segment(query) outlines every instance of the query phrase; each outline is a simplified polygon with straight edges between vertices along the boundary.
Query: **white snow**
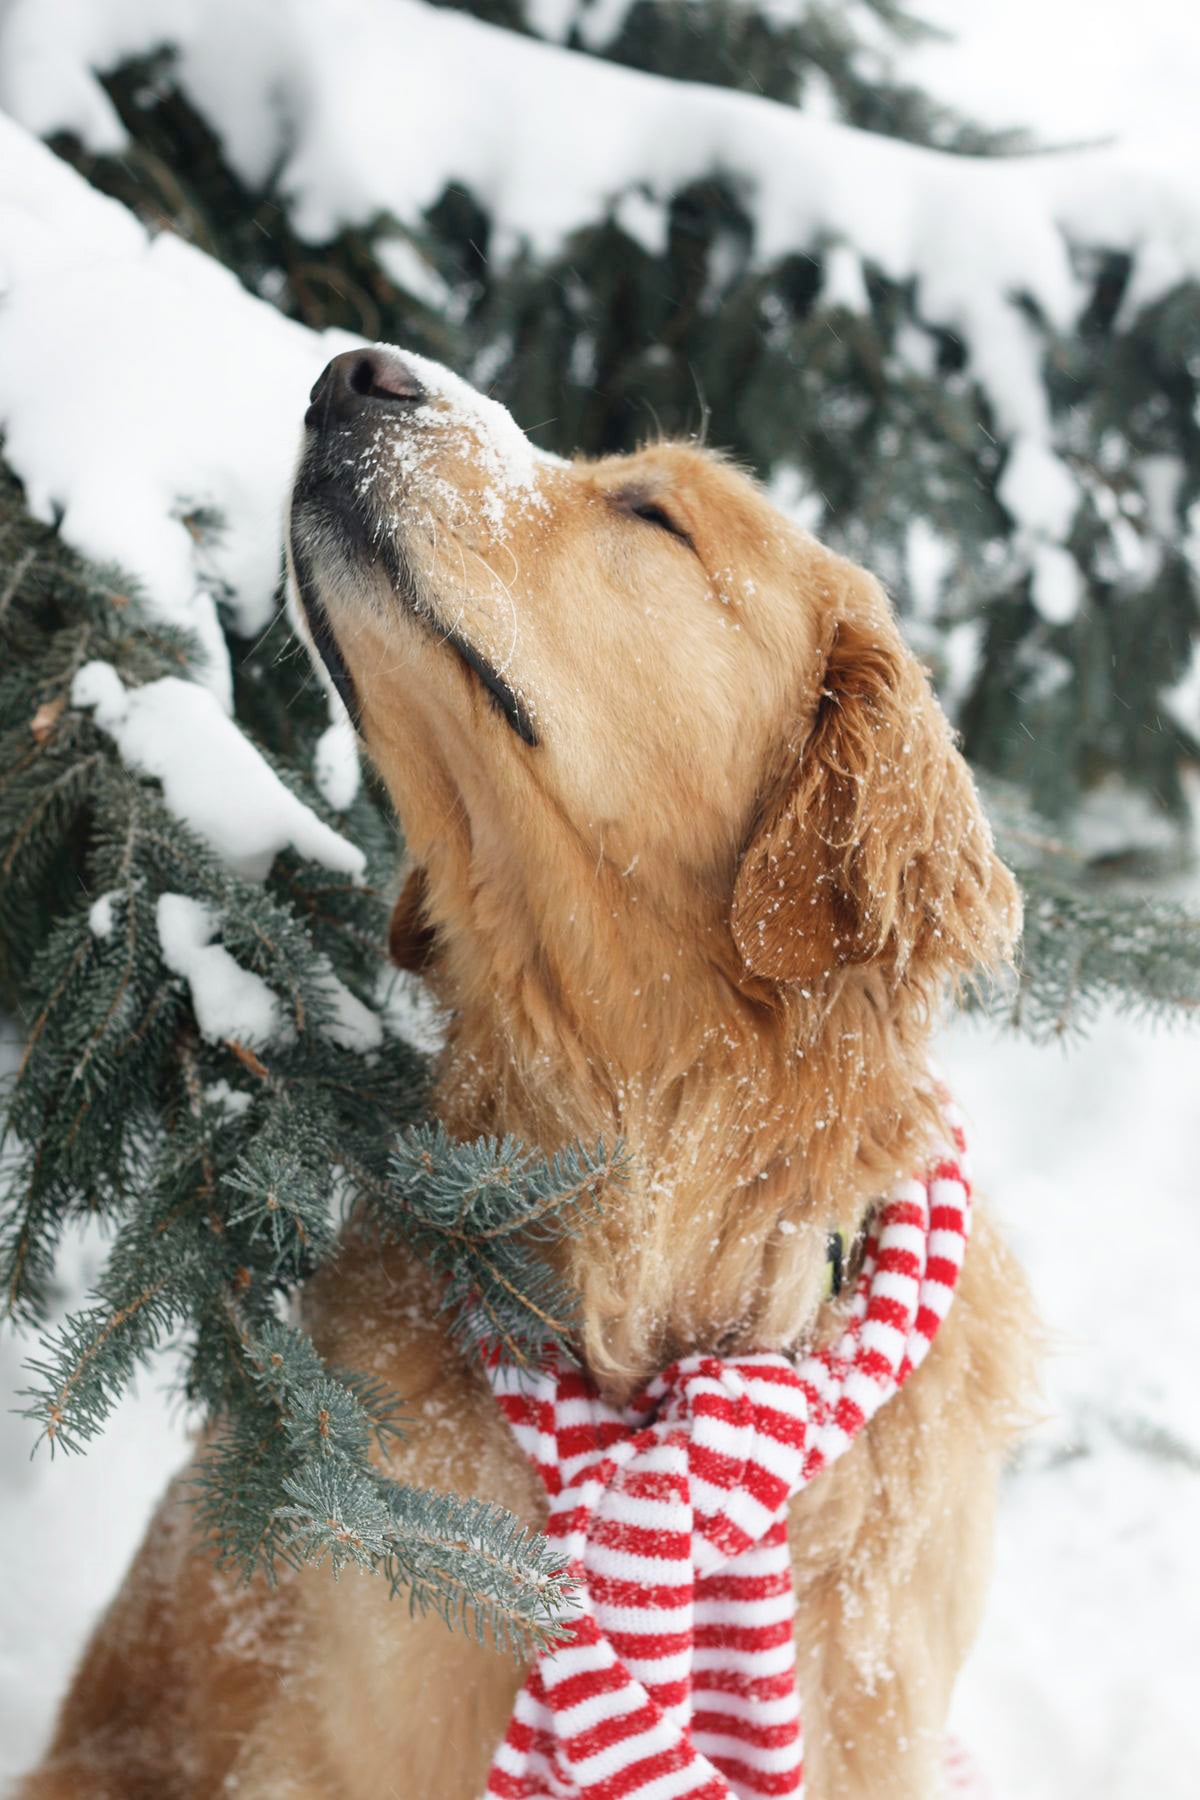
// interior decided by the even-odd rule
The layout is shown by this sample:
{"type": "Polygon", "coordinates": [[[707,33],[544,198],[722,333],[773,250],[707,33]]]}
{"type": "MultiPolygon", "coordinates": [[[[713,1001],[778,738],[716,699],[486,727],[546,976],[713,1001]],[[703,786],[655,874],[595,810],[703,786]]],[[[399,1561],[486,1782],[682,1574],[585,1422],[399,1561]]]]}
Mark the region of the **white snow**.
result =
{"type": "Polygon", "coordinates": [[[1195,102],[1200,39],[1195,8],[1186,0],[1072,0],[1003,0],[920,0],[919,14],[949,35],[906,52],[902,74],[972,119],[1000,128],[1024,126],[1049,145],[1113,142],[1147,153],[1166,153],[1181,160],[1194,151],[1200,125],[1195,102]]]}
{"type": "MultiPolygon", "coordinates": [[[[755,223],[754,259],[829,245],[825,297],[856,310],[865,306],[864,263],[915,285],[921,318],[959,333],[1011,452],[1003,490],[1044,616],[1061,624],[1079,602],[1060,550],[1079,484],[1058,454],[1041,379],[1042,337],[1015,301],[1028,295],[1052,324],[1068,325],[1086,295],[1073,253],[1097,246],[1128,250],[1136,259],[1127,310],[1200,270],[1200,196],[1185,159],[1165,153],[1161,134],[1139,129],[1118,146],[981,163],[885,140],[747,94],[649,77],[408,0],[285,0],[253,16],[236,0],[11,0],[0,16],[0,103],[35,130],[74,129],[96,150],[118,147],[124,134],[95,72],[168,40],[178,47],[178,78],[251,184],[277,165],[301,232],[316,239],[383,214],[411,231],[450,178],[468,185],[492,214],[491,258],[557,250],[581,221],[614,213],[646,244],[660,243],[668,197],[687,181],[722,170],[740,190],[755,223]],[[520,94],[520,106],[496,106],[497,92],[520,94]],[[404,105],[395,104],[396,70],[404,70],[404,105]]],[[[0,346],[0,413],[9,455],[42,516],[61,512],[65,536],[94,557],[123,557],[163,615],[192,626],[209,652],[209,684],[227,701],[229,676],[213,603],[221,591],[248,633],[268,617],[278,575],[280,503],[305,391],[342,336],[317,337],[246,294],[231,275],[168,233],[156,239],[0,118],[0,259],[8,299],[0,346]],[[222,515],[220,535],[195,525],[201,507],[222,515]]],[[[490,469],[488,517],[499,532],[515,499],[534,495],[529,447],[497,408],[430,365],[490,469]]],[[[1030,58],[1003,8],[1008,90],[1040,59],[1045,19],[1020,0],[1040,53],[1030,58]]],[[[394,235],[387,250],[395,274],[432,304],[440,292],[405,236],[394,235]]],[[[1060,89],[1066,88],[1065,45],[1099,37],[1090,19],[1058,38],[1060,89]]],[[[896,52],[885,33],[877,57],[896,52]]]]}
{"type": "MultiPolygon", "coordinates": [[[[196,632],[209,654],[208,681],[228,705],[229,672],[213,596],[226,595],[242,634],[252,635],[271,618],[279,580],[282,504],[308,390],[330,355],[352,341],[337,333],[321,338],[248,295],[230,272],[168,232],[152,240],[130,214],[97,191],[0,113],[0,290],[4,293],[0,351],[0,424],[9,461],[25,483],[33,511],[47,520],[60,515],[65,540],[95,560],[116,562],[140,583],[156,615],[196,632]],[[219,533],[195,526],[198,508],[220,515],[219,533]]],[[[0,67],[10,79],[21,65],[0,42],[0,67]]],[[[61,73],[66,65],[50,41],[45,62],[61,73]]],[[[11,12],[0,20],[0,37],[21,25],[11,12]]]]}
{"type": "Polygon", "coordinates": [[[1082,573],[1077,562],[1065,548],[1053,543],[1036,543],[1031,550],[1032,583],[1031,592],[1037,611],[1050,624],[1066,624],[1076,615],[1084,593],[1082,573]]]}
{"type": "Polygon", "coordinates": [[[825,254],[820,298],[823,305],[832,308],[840,308],[854,314],[869,314],[870,305],[861,258],[851,247],[845,244],[834,244],[825,254]]]}
{"type": "MultiPolygon", "coordinates": [[[[1011,297],[1027,293],[1051,322],[1069,323],[1083,293],[1071,252],[1100,244],[1134,252],[1133,305],[1200,267],[1200,194],[1195,181],[1200,53],[1195,8],[1172,0],[921,0],[968,40],[911,52],[902,73],[933,82],[951,104],[1002,124],[1029,122],[1051,143],[1112,136],[1112,148],[984,166],[886,142],[743,95],[650,80],[402,0],[205,0],[0,0],[0,160],[0,429],[35,508],[88,556],[120,560],[162,617],[191,627],[209,650],[208,691],[173,680],[128,693],[103,664],[80,671],[72,703],[92,706],[131,766],[162,780],[167,804],[238,870],[260,877],[284,844],[355,877],[359,854],[290,795],[224,716],[230,684],[214,601],[220,593],[247,634],[269,618],[278,577],[281,508],[308,386],[346,337],[318,338],[248,295],[230,275],[171,235],[153,239],[27,134],[69,127],[95,150],[120,150],[125,135],[95,72],[169,38],[181,45],[180,78],[246,180],[260,181],[277,159],[310,236],[386,213],[410,230],[450,175],[470,186],[496,219],[492,255],[558,247],[579,220],[609,210],[648,247],[661,242],[666,197],[683,182],[721,168],[738,180],[756,224],[754,257],[836,241],[826,295],[857,296],[850,257],[915,283],[922,321],[961,332],[1009,450],[1006,489],[1045,618],[1066,621],[1075,604],[1061,559],[1080,490],[1046,415],[1038,335],[1011,297]],[[220,535],[195,527],[199,508],[222,515],[220,535]]],[[[1200,1583],[1200,1410],[1191,1272],[1200,1248],[1195,1169],[1196,1041],[1105,1021],[1087,1045],[1059,1055],[956,1026],[940,1058],[973,1123],[977,1172],[1031,1275],[1054,1341],[1043,1426],[1003,1492],[995,1583],[982,1637],[959,1689],[953,1722],[987,1768],[996,1800],[1192,1800],[1200,1740],[1194,1698],[1200,1583]]],[[[112,1590],[186,1436],[155,1380],[145,1380],[86,1458],[27,1461],[32,1430],[0,1407],[0,1541],[8,1545],[0,1642],[0,1781],[30,1762],[86,1632],[112,1590]]],[[[207,1030],[270,1028],[275,997],[215,941],[220,922],[185,896],[166,896],[165,947],[206,1008],[207,1030]]],[[[380,999],[387,1031],[435,1049],[440,1023],[419,982],[397,975],[380,999]]],[[[353,799],[352,742],[343,723],[322,738],[315,771],[324,799],[339,811],[353,799]]],[[[536,0],[539,16],[563,34],[575,18],[603,41],[626,1],[536,0]]],[[[1179,482],[1169,467],[1139,470],[1153,534],[1170,539],[1179,482]]],[[[63,1305],[77,1304],[95,1275],[101,1244],[95,1229],[67,1245],[63,1305]]],[[[335,1029],[372,1050],[379,1021],[334,985],[335,1029]]],[[[478,440],[495,451],[499,500],[521,496],[523,480],[484,410],[478,440]]],[[[392,274],[433,305],[440,290],[397,237],[392,274]]],[[[0,1389],[17,1390],[32,1339],[0,1336],[0,1389]]],[[[918,537],[909,546],[910,577],[936,601],[937,551],[918,537]]],[[[778,497],[812,524],[822,501],[781,470],[778,497]]],[[[1194,730],[1200,720],[1200,661],[1170,701],[1194,730]]],[[[946,645],[961,683],[978,653],[974,620],[946,645]]],[[[905,330],[900,354],[930,372],[933,340],[917,326],[905,330]]],[[[121,918],[116,894],[92,902],[91,928],[103,937],[121,918]]],[[[1109,793],[1088,829],[1129,831],[1109,793]]],[[[1128,520],[1113,519],[1126,559],[1147,553],[1128,520]]],[[[248,1097],[216,1083],[210,1098],[234,1109],[248,1097]]],[[[1200,506],[1186,543],[1200,568],[1200,506]]]]}
{"type": "Polygon", "coordinates": [[[408,237],[381,238],[375,252],[377,261],[392,281],[432,309],[440,311],[451,303],[451,289],[408,237]]]}
{"type": "Polygon", "coordinates": [[[753,95],[648,77],[407,0],[285,0],[252,22],[238,0],[12,0],[0,33],[4,102],[15,117],[39,131],[70,124],[90,142],[111,144],[117,123],[92,73],[132,50],[168,40],[179,46],[179,77],[188,94],[217,129],[238,172],[255,183],[281,158],[280,186],[295,197],[298,229],[317,241],[380,213],[414,226],[451,176],[469,187],[492,215],[495,257],[525,244],[554,251],[582,220],[601,216],[632,189],[660,202],[690,179],[724,169],[743,188],[756,224],[755,256],[765,260],[829,236],[899,279],[917,278],[924,315],[962,332],[1005,429],[1044,432],[1038,342],[1009,297],[1030,293],[1050,319],[1065,323],[1083,295],[1068,253],[1072,243],[1128,247],[1144,257],[1143,298],[1200,265],[1200,203],[1186,170],[1144,152],[1049,156],[990,163],[926,151],[808,117],[753,95]],[[520,95],[519,106],[494,105],[497,92],[520,95]],[[397,70],[403,70],[404,105],[396,105],[397,70]]]}
{"type": "Polygon", "coordinates": [[[369,1009],[351,993],[330,968],[325,974],[323,985],[332,1005],[331,1016],[325,1027],[325,1035],[340,1046],[366,1054],[379,1048],[383,1041],[384,1023],[379,1014],[369,1009]]]}
{"type": "Polygon", "coordinates": [[[426,1055],[436,1055],[445,1043],[446,1019],[434,1000],[428,987],[412,972],[385,968],[381,972],[377,999],[386,1029],[394,1037],[426,1055]]]}
{"type": "MultiPolygon", "coordinates": [[[[0,1523],[6,1548],[0,1632],[0,1786],[26,1768],[43,1743],[71,1667],[132,1554],[169,1474],[186,1458],[187,1442],[179,1409],[163,1391],[164,1373],[141,1377],[134,1392],[117,1407],[106,1433],[83,1456],[50,1458],[43,1446],[31,1460],[35,1432],[13,1409],[26,1403],[8,1398],[0,1409],[0,1523]]],[[[65,1296],[79,1306],[102,1267],[106,1246],[102,1231],[94,1225],[66,1244],[61,1270],[65,1296]]],[[[6,1330],[0,1336],[0,1389],[8,1397],[31,1384],[22,1362],[37,1350],[34,1338],[6,1330]]]]}
{"type": "Polygon", "coordinates": [[[249,1046],[266,1044],[277,1032],[281,1023],[276,995],[258,975],[243,968],[224,948],[212,941],[220,930],[220,918],[211,909],[185,895],[163,893],[156,906],[156,925],[165,966],[188,982],[200,1034],[213,1044],[232,1039],[249,1046]]]}
{"type": "Polygon", "coordinates": [[[999,498],[1017,522],[1030,532],[1060,540],[1068,533],[1080,498],[1078,486],[1062,462],[1035,439],[1020,437],[1014,442],[998,486],[999,498]]]}
{"type": "Polygon", "coordinates": [[[1196,1040],[1104,1019],[1087,1044],[1058,1052],[1032,1048],[965,1023],[950,1032],[940,1056],[958,1097],[975,1121],[973,1140],[979,1188],[995,1205],[1029,1275],[1052,1342],[1044,1383],[1046,1419],[1005,1488],[1000,1514],[997,1567],[981,1638],[956,1697],[954,1724],[986,1768],[997,1800],[1191,1800],[1199,1740],[1194,1688],[1200,1645],[1195,1596],[1200,1593],[1200,1412],[1193,1275],[1200,1249],[1194,1126],[1198,1054],[1196,1040]]]}
{"type": "Polygon", "coordinates": [[[1200,736],[1200,641],[1193,644],[1188,666],[1174,686],[1163,694],[1163,703],[1170,716],[1193,735],[1200,736]]]}
{"type": "Polygon", "coordinates": [[[120,890],[114,890],[98,897],[89,910],[89,927],[94,936],[101,939],[106,939],[112,935],[115,923],[114,908],[122,897],[120,890]]]}
{"type": "Polygon", "coordinates": [[[126,689],[112,665],[91,661],[77,672],[70,692],[73,706],[93,709],[97,724],[114,738],[127,765],[162,782],[165,805],[236,872],[252,880],[264,880],[277,853],[288,846],[328,868],[360,879],[366,864],[362,852],[321,821],[284,784],[205,687],[167,676],[136,689],[126,689]]]}
{"type": "Polygon", "coordinates": [[[908,526],[905,544],[905,589],[914,618],[922,621],[936,618],[944,589],[954,567],[956,556],[955,547],[921,515],[916,515],[908,526]]]}
{"type": "Polygon", "coordinates": [[[334,812],[344,812],[351,806],[359,790],[361,774],[357,739],[352,724],[334,693],[331,697],[331,711],[336,707],[340,712],[318,740],[314,753],[314,779],[323,799],[334,812]]]}
{"type": "Polygon", "coordinates": [[[252,1096],[246,1091],[233,1088],[229,1082],[222,1078],[207,1085],[203,1090],[205,1099],[222,1110],[231,1117],[236,1117],[246,1112],[252,1104],[252,1096]]]}

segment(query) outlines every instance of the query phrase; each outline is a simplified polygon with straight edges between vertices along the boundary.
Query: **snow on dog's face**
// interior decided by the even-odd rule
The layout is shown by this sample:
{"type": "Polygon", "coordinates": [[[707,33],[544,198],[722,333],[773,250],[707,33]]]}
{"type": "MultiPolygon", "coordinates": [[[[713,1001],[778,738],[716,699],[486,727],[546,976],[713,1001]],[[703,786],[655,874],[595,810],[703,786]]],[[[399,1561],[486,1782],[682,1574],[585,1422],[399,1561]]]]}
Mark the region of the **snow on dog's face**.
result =
{"type": "Polygon", "coordinates": [[[781,516],[752,481],[717,455],[684,443],[659,443],[631,455],[565,463],[536,451],[507,412],[434,363],[381,346],[335,358],[315,388],[292,500],[290,547],[295,586],[310,634],[392,792],[414,861],[426,875],[420,899],[437,925],[473,928],[522,904],[543,947],[549,922],[585,937],[628,901],[707,939],[714,959],[730,949],[737,978],[820,983],[833,969],[889,955],[901,973],[923,955],[960,968],[991,954],[1011,935],[1013,904],[964,769],[918,667],[903,647],[879,586],[781,516]]]}

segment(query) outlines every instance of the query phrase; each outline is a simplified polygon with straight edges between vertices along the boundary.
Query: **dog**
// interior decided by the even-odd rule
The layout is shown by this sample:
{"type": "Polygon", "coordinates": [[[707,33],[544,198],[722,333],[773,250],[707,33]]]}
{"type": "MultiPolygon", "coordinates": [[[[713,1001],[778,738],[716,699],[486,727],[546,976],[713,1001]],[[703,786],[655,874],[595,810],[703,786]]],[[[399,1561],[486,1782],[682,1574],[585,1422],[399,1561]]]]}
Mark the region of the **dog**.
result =
{"type": "MultiPolygon", "coordinates": [[[[390,932],[393,958],[429,980],[449,1019],[432,1106],[454,1137],[507,1132],[550,1152],[575,1139],[624,1141],[627,1167],[565,1252],[564,1273],[578,1298],[579,1354],[602,1394],[621,1403],[677,1355],[826,1343],[838,1332],[839,1302],[825,1295],[829,1235],[854,1242],[875,1201],[944,1128],[926,1048],[945,988],[1008,957],[1020,926],[1017,890],[996,852],[966,764],[876,581],[795,526],[731,461],[689,442],[655,442],[633,454],[567,462],[536,451],[505,411],[438,366],[381,345],[336,356],[314,389],[290,507],[289,556],[296,618],[396,804],[408,858],[390,932]]],[[[172,1487],[68,1694],[47,1759],[18,1791],[24,1800],[131,1800],[235,1794],[242,1800],[477,1800],[524,1674],[511,1660],[388,1597],[382,1581],[301,1570],[272,1590],[216,1572],[182,1497],[186,1472],[172,1487]]],[[[1024,1408],[1034,1333],[1021,1277],[982,1208],[956,1300],[923,1368],[788,1512],[810,1800],[927,1800],[938,1791],[947,1703],[983,1605],[997,1474],[1024,1408]]],[[[501,1503],[534,1526],[544,1517],[540,1490],[474,1358],[449,1344],[429,1278],[409,1253],[349,1237],[306,1295],[307,1322],[327,1358],[385,1379],[406,1402],[411,1427],[386,1456],[396,1478],[501,1503]]]]}

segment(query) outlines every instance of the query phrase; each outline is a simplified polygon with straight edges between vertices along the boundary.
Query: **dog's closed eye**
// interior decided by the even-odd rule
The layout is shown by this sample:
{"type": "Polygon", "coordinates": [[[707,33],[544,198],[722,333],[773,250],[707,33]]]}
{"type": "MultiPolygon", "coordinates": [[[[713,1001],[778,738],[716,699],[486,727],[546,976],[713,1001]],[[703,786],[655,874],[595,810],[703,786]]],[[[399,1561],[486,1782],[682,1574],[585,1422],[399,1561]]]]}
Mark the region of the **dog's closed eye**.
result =
{"type": "Polygon", "coordinates": [[[610,496],[612,504],[625,515],[653,526],[669,535],[693,551],[695,546],[691,535],[666,506],[638,490],[620,491],[610,496]]]}
{"type": "Polygon", "coordinates": [[[672,518],[662,506],[651,502],[644,502],[633,505],[630,510],[634,516],[665,531],[691,548],[693,544],[690,534],[672,518]]]}

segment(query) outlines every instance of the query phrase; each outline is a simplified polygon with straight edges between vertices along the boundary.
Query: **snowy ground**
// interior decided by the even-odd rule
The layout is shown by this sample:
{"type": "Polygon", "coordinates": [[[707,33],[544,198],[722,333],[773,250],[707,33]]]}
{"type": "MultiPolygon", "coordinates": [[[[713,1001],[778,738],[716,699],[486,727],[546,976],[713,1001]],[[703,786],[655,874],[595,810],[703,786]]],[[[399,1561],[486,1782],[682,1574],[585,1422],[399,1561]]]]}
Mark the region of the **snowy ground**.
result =
{"type": "Polygon", "coordinates": [[[1184,1800],[1196,1793],[1196,1753],[1200,1746],[1194,1684],[1200,1664],[1200,1546],[1194,1526],[1200,1501],[1200,1397],[1195,1380],[1196,1328],[1190,1269],[1200,1241],[1195,1128],[1200,1052],[1196,1040],[1108,1022],[1084,1045],[1065,1051],[1034,1049],[963,1024],[954,1028],[943,1050],[946,1071],[976,1124],[977,1170],[1029,1272],[1052,1340],[1044,1387],[1047,1416],[1005,1488],[995,1583],[983,1635],[960,1689],[955,1723],[989,1770],[999,1800],[1184,1800]]]}
{"type": "MultiPolygon", "coordinates": [[[[992,1608],[956,1704],[956,1727],[985,1762],[998,1800],[1192,1800],[1200,1741],[1193,1687],[1200,1667],[1200,1543],[1193,1525],[1200,1499],[1200,1400],[1190,1268],[1200,1234],[1195,1125],[1200,1043],[1108,1021],[1083,1047],[1042,1051],[959,1024],[942,1047],[942,1064],[973,1120],[977,1170],[1030,1271],[1054,1343],[1045,1381],[1046,1419],[1005,1488],[992,1608]]],[[[0,1542],[7,1546],[0,1628],[0,1783],[37,1753],[68,1667],[136,1541],[167,1471],[185,1452],[184,1424],[164,1398],[161,1372],[121,1409],[105,1438],[81,1461],[28,1460],[29,1429],[0,1405],[0,1542]]],[[[963,109],[998,123],[1028,122],[1047,143],[1115,135],[1149,152],[1195,132],[1200,20],[1193,0],[944,0],[927,0],[926,10],[966,32],[963,45],[922,49],[908,71],[963,109]]],[[[72,333],[44,296],[61,290],[62,259],[93,232],[104,247],[109,286],[90,297],[97,343],[119,317],[146,329],[122,284],[137,281],[139,296],[191,294],[147,315],[192,338],[209,310],[239,315],[224,339],[252,358],[258,378],[300,393],[331,349],[234,291],[233,282],[169,240],[148,251],[135,231],[33,161],[16,177],[18,148],[0,159],[0,201],[16,202],[2,248],[15,276],[44,274],[46,289],[11,290],[7,319],[23,304],[59,345],[72,333]]],[[[122,545],[147,544],[147,579],[200,627],[212,601],[196,584],[177,511],[161,524],[180,489],[172,444],[208,445],[234,406],[221,382],[241,381],[230,351],[210,382],[172,385],[169,410],[146,388],[139,468],[113,465],[125,507],[142,504],[135,531],[121,514],[122,545]],[[167,410],[176,423],[171,444],[152,435],[167,410]]],[[[262,406],[246,461],[258,483],[247,490],[242,470],[200,460],[199,492],[240,526],[225,541],[214,573],[244,595],[273,586],[271,520],[294,426],[262,406]]],[[[75,467],[61,464],[68,432],[94,507],[63,522],[88,544],[110,515],[96,500],[92,473],[113,448],[96,449],[79,421],[107,415],[102,388],[66,382],[61,419],[50,410],[32,324],[0,366],[11,404],[30,368],[40,386],[25,453],[34,472],[45,455],[44,502],[75,493],[75,467]]],[[[80,1296],[102,1251],[94,1238],[71,1251],[63,1298],[80,1296]]],[[[0,1394],[18,1388],[22,1345],[0,1337],[0,1394]]],[[[174,338],[162,338],[155,378],[170,385],[184,360],[174,338]]],[[[86,379],[101,385],[118,362],[87,358],[86,379]]]]}

